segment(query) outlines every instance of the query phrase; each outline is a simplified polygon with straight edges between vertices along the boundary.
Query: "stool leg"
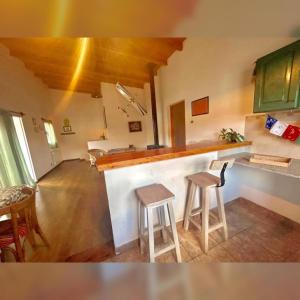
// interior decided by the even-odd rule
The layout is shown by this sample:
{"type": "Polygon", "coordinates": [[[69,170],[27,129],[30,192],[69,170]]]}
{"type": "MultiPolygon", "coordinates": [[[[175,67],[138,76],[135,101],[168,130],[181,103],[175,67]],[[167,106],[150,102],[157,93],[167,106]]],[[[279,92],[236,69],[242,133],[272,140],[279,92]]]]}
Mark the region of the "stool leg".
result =
{"type": "Polygon", "coordinates": [[[216,187],[216,192],[218,208],[218,211],[220,222],[222,222],[223,225],[224,235],[225,240],[229,239],[228,238],[228,231],[226,219],[224,204],[223,196],[221,188],[216,187]]]}
{"type": "Polygon", "coordinates": [[[158,207],[158,209],[159,221],[161,226],[163,226],[163,229],[161,230],[162,234],[162,236],[164,243],[167,243],[168,239],[167,232],[166,233],[166,228],[167,222],[166,224],[165,214],[164,205],[160,207],[158,207]]]}
{"type": "Polygon", "coordinates": [[[0,249],[0,254],[1,262],[5,262],[5,254],[4,249],[0,249]]]}
{"type": "Polygon", "coordinates": [[[181,255],[179,241],[177,231],[175,217],[172,202],[170,201],[168,201],[168,205],[167,203],[169,214],[171,227],[174,241],[176,253],[177,261],[179,264],[182,260],[181,259],[181,255]]]}
{"type": "Polygon", "coordinates": [[[142,256],[144,253],[144,242],[143,238],[144,230],[144,221],[145,223],[144,216],[144,208],[140,201],[138,201],[138,215],[139,219],[138,222],[139,238],[140,252],[142,256]]]}
{"type": "Polygon", "coordinates": [[[153,209],[148,207],[147,209],[148,221],[148,231],[149,245],[149,249],[150,263],[155,262],[154,242],[154,236],[153,219],[153,209]]]}
{"type": "Polygon", "coordinates": [[[189,181],[188,193],[187,198],[187,202],[185,214],[184,221],[184,227],[185,231],[187,231],[189,226],[189,220],[193,206],[194,202],[194,198],[196,189],[195,183],[194,185],[193,182],[189,181]]]}
{"type": "Polygon", "coordinates": [[[206,188],[202,188],[201,191],[201,195],[202,209],[202,221],[201,236],[201,240],[202,246],[204,253],[207,253],[208,251],[208,239],[209,219],[209,201],[206,188]]]}

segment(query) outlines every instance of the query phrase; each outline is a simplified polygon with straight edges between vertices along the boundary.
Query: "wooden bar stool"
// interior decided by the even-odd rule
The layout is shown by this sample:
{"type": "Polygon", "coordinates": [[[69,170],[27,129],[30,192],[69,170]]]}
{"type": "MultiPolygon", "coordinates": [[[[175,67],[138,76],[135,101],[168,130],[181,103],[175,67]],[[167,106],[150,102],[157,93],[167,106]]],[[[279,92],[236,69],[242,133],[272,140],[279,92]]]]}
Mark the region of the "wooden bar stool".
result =
{"type": "Polygon", "coordinates": [[[145,211],[146,213],[148,233],[149,251],[150,262],[155,262],[155,258],[165,253],[174,249],[176,252],[177,262],[181,262],[181,256],[179,243],[172,201],[174,199],[174,195],[166,188],[161,184],[154,184],[136,189],[136,193],[138,200],[138,215],[139,223],[138,221],[140,246],[141,253],[143,254],[144,248],[146,242],[145,237],[146,233],[145,226],[145,211]],[[154,242],[154,233],[157,231],[161,231],[164,243],[162,245],[155,247],[154,242]],[[154,226],[153,213],[155,208],[157,211],[158,225],[154,226]],[[172,234],[167,227],[167,219],[165,213],[165,209],[167,210],[171,227],[172,234]]]}
{"type": "Polygon", "coordinates": [[[210,233],[218,229],[223,228],[225,241],[228,239],[228,233],[223,199],[222,188],[225,184],[225,169],[233,167],[234,160],[216,160],[212,161],[209,170],[221,170],[220,178],[207,172],[202,172],[188,176],[189,186],[188,191],[186,208],[184,220],[184,228],[187,232],[190,221],[201,231],[201,239],[202,249],[206,254],[208,251],[208,237],[210,233]],[[209,227],[209,219],[210,201],[208,192],[210,188],[215,188],[217,201],[219,223],[209,227]],[[195,200],[195,195],[198,188],[199,190],[199,196],[200,204],[198,208],[193,209],[195,200]],[[202,215],[202,222],[201,227],[192,217],[198,214],[202,215]]]}

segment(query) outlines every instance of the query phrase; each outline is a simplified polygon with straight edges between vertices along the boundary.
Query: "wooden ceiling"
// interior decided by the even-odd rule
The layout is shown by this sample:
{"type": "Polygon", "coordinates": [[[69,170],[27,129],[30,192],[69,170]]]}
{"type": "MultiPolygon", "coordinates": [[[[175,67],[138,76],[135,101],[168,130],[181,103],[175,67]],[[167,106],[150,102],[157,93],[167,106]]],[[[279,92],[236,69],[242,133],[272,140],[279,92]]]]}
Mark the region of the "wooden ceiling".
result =
{"type": "MultiPolygon", "coordinates": [[[[142,88],[145,83],[149,81],[149,66],[157,70],[161,65],[166,65],[169,57],[177,50],[182,50],[184,38],[89,38],[87,51],[81,72],[77,83],[74,89],[75,91],[94,94],[100,92],[100,82],[114,83],[119,82],[127,86],[138,87],[142,88]]],[[[50,88],[66,90],[70,89],[70,85],[80,54],[79,52],[80,38],[0,38],[0,42],[9,48],[11,55],[16,57],[23,61],[26,67],[30,70],[38,77],[50,88]]]]}

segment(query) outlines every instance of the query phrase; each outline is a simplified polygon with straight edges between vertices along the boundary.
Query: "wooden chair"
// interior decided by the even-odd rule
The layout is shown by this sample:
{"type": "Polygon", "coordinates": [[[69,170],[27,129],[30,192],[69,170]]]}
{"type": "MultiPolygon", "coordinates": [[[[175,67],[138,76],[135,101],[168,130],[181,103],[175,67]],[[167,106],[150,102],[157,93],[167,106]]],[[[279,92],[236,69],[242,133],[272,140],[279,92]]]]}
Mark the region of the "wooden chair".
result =
{"type": "Polygon", "coordinates": [[[213,160],[210,166],[210,170],[221,170],[220,178],[207,172],[202,172],[188,176],[187,178],[189,182],[189,189],[187,195],[187,201],[184,222],[184,228],[187,232],[190,222],[200,230],[201,230],[201,239],[202,249],[206,254],[208,251],[208,237],[210,233],[223,227],[224,237],[226,241],[228,238],[228,232],[223,198],[221,189],[225,184],[225,169],[233,167],[234,159],[230,160],[213,160]],[[219,223],[209,227],[209,210],[210,202],[208,190],[212,188],[215,189],[217,200],[219,223]],[[200,206],[193,209],[195,200],[195,195],[198,188],[199,190],[200,206]],[[198,214],[202,215],[202,222],[201,226],[192,218],[198,214]]]}
{"type": "Polygon", "coordinates": [[[178,236],[177,232],[174,212],[172,202],[174,195],[161,184],[154,184],[136,189],[136,193],[138,200],[138,224],[139,230],[140,248],[142,255],[144,251],[145,239],[145,216],[147,221],[150,262],[155,262],[155,258],[167,252],[175,249],[176,252],[177,262],[181,262],[181,256],[178,236]],[[154,233],[161,230],[164,242],[162,246],[155,247],[154,242],[154,233]],[[170,233],[167,227],[167,220],[165,214],[165,208],[167,209],[171,227],[171,231],[170,233]],[[153,214],[155,208],[158,214],[158,225],[154,227],[154,221],[153,214]],[[170,240],[168,243],[168,236],[170,240]]]}
{"type": "Polygon", "coordinates": [[[91,167],[96,165],[96,163],[97,159],[101,157],[102,156],[107,154],[107,152],[101,149],[90,149],[88,152],[89,156],[90,164],[91,167]]]}
{"type": "Polygon", "coordinates": [[[25,260],[24,255],[24,247],[22,247],[20,237],[28,238],[28,240],[33,248],[34,250],[37,246],[34,234],[35,231],[39,235],[46,246],[49,247],[49,244],[42,230],[39,225],[36,213],[35,194],[35,190],[26,186],[22,191],[22,192],[27,195],[24,199],[9,206],[7,213],[11,215],[11,219],[0,222],[0,239],[1,261],[4,261],[5,259],[4,251],[7,250],[13,253],[17,261],[22,262],[25,260]],[[13,244],[15,245],[15,249],[10,246],[13,244]]]}

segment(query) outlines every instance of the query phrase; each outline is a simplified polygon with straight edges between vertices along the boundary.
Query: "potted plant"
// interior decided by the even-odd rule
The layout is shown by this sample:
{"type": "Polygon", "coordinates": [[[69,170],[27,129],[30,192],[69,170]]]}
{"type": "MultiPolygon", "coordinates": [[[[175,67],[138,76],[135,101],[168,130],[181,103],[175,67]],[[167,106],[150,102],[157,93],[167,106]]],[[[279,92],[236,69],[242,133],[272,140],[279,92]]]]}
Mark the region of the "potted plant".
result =
{"type": "Polygon", "coordinates": [[[219,136],[219,138],[226,141],[230,143],[239,143],[245,141],[245,137],[239,133],[235,131],[231,128],[227,129],[223,128],[220,133],[219,136]]]}

